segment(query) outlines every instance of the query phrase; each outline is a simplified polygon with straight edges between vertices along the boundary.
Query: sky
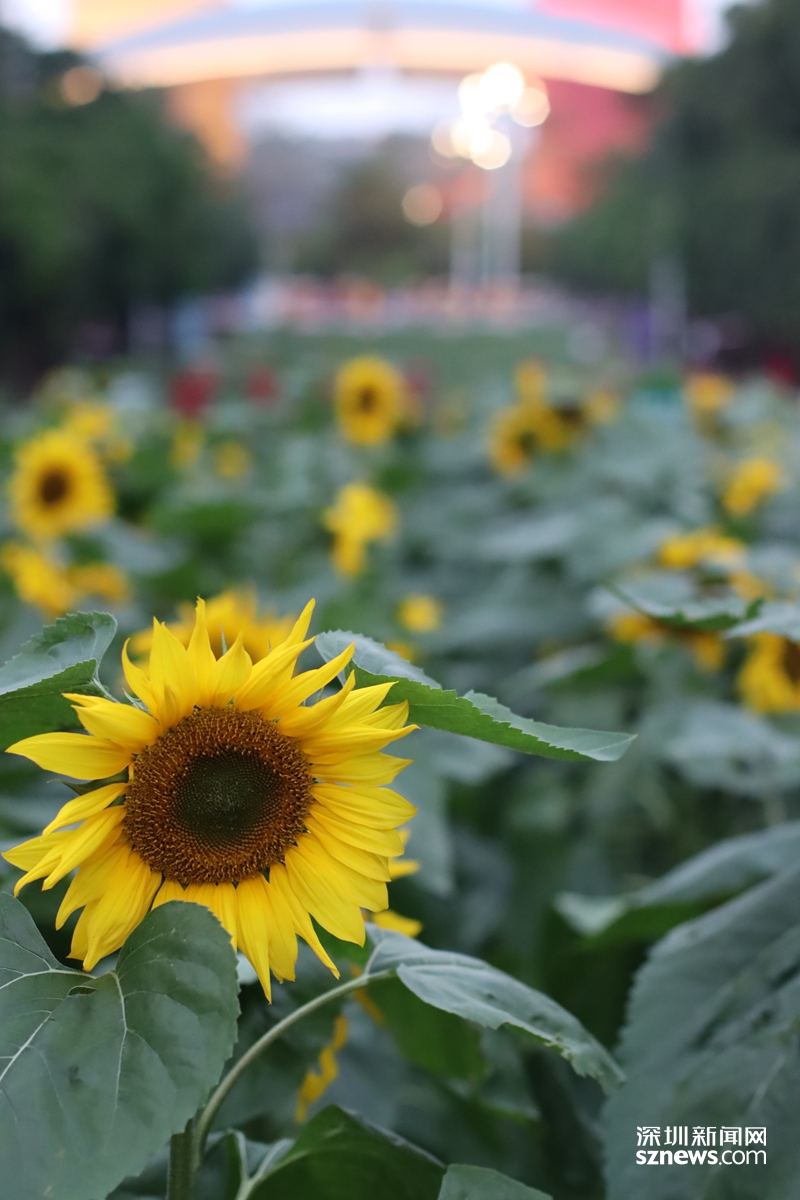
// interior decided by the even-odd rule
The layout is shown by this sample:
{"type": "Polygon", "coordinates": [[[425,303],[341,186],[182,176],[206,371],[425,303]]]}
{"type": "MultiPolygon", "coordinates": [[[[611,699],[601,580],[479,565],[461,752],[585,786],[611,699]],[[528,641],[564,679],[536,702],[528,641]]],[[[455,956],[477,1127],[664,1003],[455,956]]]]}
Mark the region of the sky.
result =
{"type": "MultiPolygon", "coordinates": [[[[19,29],[38,45],[44,48],[52,48],[62,43],[68,20],[70,0],[0,0],[0,18],[3,24],[19,29]]],[[[721,31],[720,15],[732,0],[695,0],[707,13],[710,24],[718,30],[717,37],[721,31]]],[[[247,0],[248,5],[258,6],[259,0],[247,0]]]]}

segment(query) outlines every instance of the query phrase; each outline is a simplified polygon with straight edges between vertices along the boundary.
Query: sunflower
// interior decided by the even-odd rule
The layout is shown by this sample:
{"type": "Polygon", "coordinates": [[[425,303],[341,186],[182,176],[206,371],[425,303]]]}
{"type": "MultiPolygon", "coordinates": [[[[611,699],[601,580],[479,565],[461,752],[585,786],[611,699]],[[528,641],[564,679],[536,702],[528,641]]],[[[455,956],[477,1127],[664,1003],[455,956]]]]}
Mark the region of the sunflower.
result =
{"type": "Polygon", "coordinates": [[[562,422],[553,410],[546,405],[535,403],[520,403],[508,407],[496,415],[490,434],[489,455],[494,468],[504,475],[518,475],[530,466],[537,452],[561,449],[565,443],[565,432],[562,422]]]}
{"type": "Polygon", "coordinates": [[[16,453],[15,469],[9,484],[9,492],[15,523],[33,538],[52,539],[108,519],[114,511],[114,497],[98,458],[86,441],[72,433],[54,429],[45,431],[19,447],[16,453]]]}
{"type": "Polygon", "coordinates": [[[178,423],[175,430],[170,455],[170,463],[175,470],[184,471],[196,465],[202,453],[204,440],[204,431],[202,425],[194,421],[186,420],[178,423]]]}
{"type": "Polygon", "coordinates": [[[389,538],[395,531],[398,523],[397,510],[388,497],[367,485],[361,484],[348,484],[337,495],[334,505],[323,512],[323,525],[334,534],[333,549],[334,566],[340,574],[351,576],[359,574],[364,565],[367,545],[371,541],[389,538]]]}
{"type": "Polygon", "coordinates": [[[0,548],[0,566],[11,579],[19,599],[38,609],[46,616],[52,618],[61,615],[78,602],[78,594],[64,567],[33,548],[16,542],[7,542],[0,548]]]}
{"type": "Polygon", "coordinates": [[[724,665],[725,645],[717,633],[698,630],[678,628],[659,621],[643,613],[633,612],[622,612],[612,617],[608,626],[609,634],[614,640],[623,644],[649,643],[656,646],[668,643],[684,646],[691,654],[700,669],[707,672],[719,670],[724,665]]]}
{"type": "Polygon", "coordinates": [[[730,403],[735,393],[733,385],[725,376],[710,372],[690,374],[685,386],[685,399],[690,410],[698,419],[716,415],[730,403]]]}
{"type": "Polygon", "coordinates": [[[337,421],[345,438],[354,443],[364,445],[378,445],[389,440],[405,414],[404,394],[405,390],[403,378],[391,364],[377,357],[363,356],[351,360],[340,369],[335,380],[335,398],[337,421]]]}
{"type": "Polygon", "coordinates": [[[425,633],[432,632],[439,628],[442,619],[443,609],[442,603],[434,596],[413,593],[406,596],[399,606],[397,615],[400,623],[407,630],[417,633],[425,633]]]}
{"type": "Polygon", "coordinates": [[[305,702],[337,677],[351,658],[352,646],[323,667],[294,675],[297,658],[314,639],[304,640],[314,604],[310,602],[284,641],[254,666],[240,635],[224,656],[214,656],[208,633],[205,603],[198,599],[193,634],[187,648],[163,624],[155,622],[148,671],[131,664],[125,645],[121,659],[134,704],[68,693],[86,733],[48,733],[25,739],[8,748],[45,769],[96,783],[92,789],[69,801],[39,836],[5,853],[6,859],[25,871],[14,890],[40,878],[46,890],[77,868],[57,915],[58,928],[79,908],[70,954],[88,969],[117,949],[152,907],[174,900],[203,904],[213,912],[254,967],[269,997],[271,971],[280,980],[294,977],[298,933],[335,974],[337,970],[319,940],[311,918],[339,938],[364,944],[363,912],[386,909],[389,859],[404,852],[398,829],[416,810],[387,786],[408,762],[382,753],[385,746],[409,732],[406,703],[381,707],[392,684],[356,689],[354,672],[337,693],[308,706],[305,702]]]}
{"type": "Polygon", "coordinates": [[[216,449],[214,457],[214,470],[218,477],[225,480],[237,481],[245,478],[250,472],[252,465],[252,455],[246,446],[238,440],[230,439],[221,443],[216,449]]]}
{"type": "MultiPolygon", "coordinates": [[[[270,611],[259,613],[257,595],[254,588],[240,590],[229,589],[205,603],[206,621],[213,652],[219,658],[223,653],[223,638],[226,647],[232,645],[241,633],[244,648],[254,663],[269,655],[272,648],[285,641],[296,619],[291,616],[280,618],[270,611]]],[[[178,621],[167,623],[167,628],[185,647],[189,645],[195,625],[195,611],[192,604],[178,604],[178,621]]],[[[147,629],[135,635],[130,642],[131,651],[137,656],[150,652],[153,645],[153,630],[147,629]]]]}
{"type": "Polygon", "coordinates": [[[743,461],[735,469],[722,496],[722,505],[732,516],[741,517],[748,515],[760,502],[776,493],[783,483],[783,471],[779,464],[763,456],[743,461]]]}
{"type": "Polygon", "coordinates": [[[98,401],[85,399],[69,402],[62,427],[65,431],[78,437],[96,447],[106,459],[116,462],[123,462],[130,458],[133,450],[131,441],[122,435],[118,416],[109,404],[98,401]]]}
{"type": "Polygon", "coordinates": [[[743,698],[750,708],[761,713],[779,713],[800,712],[800,645],[789,638],[768,632],[754,634],[749,641],[748,655],[738,677],[738,688],[743,698]]]}
{"type": "Polygon", "coordinates": [[[661,565],[668,568],[679,570],[687,569],[702,564],[725,568],[735,567],[742,562],[745,556],[745,546],[741,541],[727,536],[712,528],[703,528],[684,534],[674,535],[662,541],[658,551],[658,559],[661,565]]]}

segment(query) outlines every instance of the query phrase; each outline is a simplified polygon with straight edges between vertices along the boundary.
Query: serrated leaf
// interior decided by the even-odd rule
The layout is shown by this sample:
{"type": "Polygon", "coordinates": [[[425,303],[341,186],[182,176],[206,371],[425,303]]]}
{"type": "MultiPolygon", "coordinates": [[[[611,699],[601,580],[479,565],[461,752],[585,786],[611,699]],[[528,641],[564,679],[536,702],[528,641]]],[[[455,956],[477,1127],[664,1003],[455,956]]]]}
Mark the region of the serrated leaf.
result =
{"type": "Polygon", "coordinates": [[[102,613],[73,613],[59,619],[24,644],[19,654],[0,667],[0,750],[25,737],[39,733],[80,727],[71,704],[63,696],[63,692],[99,692],[95,682],[98,667],[116,632],[116,622],[112,616],[102,613]]]}
{"type": "Polygon", "coordinates": [[[552,1200],[545,1193],[530,1187],[490,1169],[471,1165],[455,1164],[448,1167],[437,1200],[552,1200]]]}
{"type": "Polygon", "coordinates": [[[657,932],[666,933],[668,929],[695,914],[698,907],[722,901],[774,875],[790,869],[800,858],[800,822],[789,823],[722,841],[693,857],[652,883],[627,895],[593,898],[564,892],[555,899],[555,907],[576,931],[590,937],[603,935],[603,942],[639,938],[647,931],[647,910],[660,910],[668,924],[660,927],[654,921],[651,927],[657,932]]]}
{"type": "Polygon", "coordinates": [[[626,752],[635,735],[576,729],[562,729],[518,716],[494,698],[473,691],[460,698],[454,691],[447,691],[426,676],[421,681],[410,665],[370,639],[356,639],[354,635],[338,631],[319,636],[316,643],[322,656],[328,661],[355,640],[356,646],[353,662],[358,685],[364,687],[396,680],[387,703],[409,702],[409,722],[492,743],[525,753],[571,761],[616,761],[626,752]],[[389,670],[376,673],[364,663],[375,665],[388,664],[389,670]],[[390,662],[390,658],[398,658],[398,664],[390,662]]]}
{"type": "Polygon", "coordinates": [[[620,1053],[628,1076],[625,1084],[610,1101],[607,1112],[607,1151],[609,1200],[692,1200],[724,1196],[733,1200],[782,1200],[796,1193],[800,1169],[800,1146],[796,1134],[796,1112],[800,1091],[800,1063],[796,1050],[800,1005],[800,872],[794,869],[760,885],[714,911],[672,931],[654,950],[636,979],[620,1053]],[[636,1163],[637,1125],[767,1128],[767,1164],[742,1165],[723,1171],[719,1162],[665,1163],[657,1171],[636,1163]]]}
{"type": "Polygon", "coordinates": [[[674,629],[693,630],[697,632],[719,632],[731,630],[742,622],[755,618],[759,612],[763,603],[761,598],[748,602],[736,596],[693,599],[678,603],[663,602],[644,592],[616,586],[611,590],[627,604],[664,625],[674,629]]]}
{"type": "Polygon", "coordinates": [[[519,1030],[558,1052],[569,1061],[578,1074],[592,1076],[607,1090],[619,1083],[623,1076],[614,1060],[578,1020],[550,998],[480,960],[461,954],[433,949],[400,934],[369,925],[368,932],[375,949],[367,967],[372,973],[393,968],[406,987],[426,1003],[485,1027],[495,1029],[506,1026],[519,1030]]]}
{"type": "Polygon", "coordinates": [[[3,1068],[0,1095],[0,1148],[4,1185],[15,1200],[77,1200],[106,1195],[126,1176],[135,1175],[172,1134],[181,1130],[214,1085],[234,1043],[238,1009],[235,957],[227,934],[208,910],[198,905],[173,902],[151,912],[122,946],[115,971],[97,977],[61,966],[48,950],[24,907],[9,895],[0,895],[0,1059],[3,1068]]]}
{"type": "Polygon", "coordinates": [[[800,606],[786,602],[765,603],[758,615],[753,618],[748,613],[748,619],[730,629],[726,636],[730,638],[746,637],[761,632],[770,632],[800,642],[800,606]]]}
{"type": "Polygon", "coordinates": [[[263,1183],[250,1192],[248,1200],[377,1200],[436,1200],[445,1169],[437,1160],[403,1139],[335,1106],[328,1106],[306,1125],[292,1148],[266,1176],[263,1183]]]}
{"type": "Polygon", "coordinates": [[[65,669],[89,662],[100,663],[116,632],[117,624],[113,616],[105,613],[87,613],[77,612],[60,618],[24,643],[17,655],[0,667],[0,695],[27,687],[57,675],[65,669]]]}
{"type": "Polygon", "coordinates": [[[370,998],[380,1012],[393,1035],[396,1044],[403,1055],[409,1062],[446,1077],[460,1079],[478,1079],[485,1070],[478,1032],[452,1014],[423,1002],[397,979],[388,979],[377,982],[369,990],[370,998]]]}

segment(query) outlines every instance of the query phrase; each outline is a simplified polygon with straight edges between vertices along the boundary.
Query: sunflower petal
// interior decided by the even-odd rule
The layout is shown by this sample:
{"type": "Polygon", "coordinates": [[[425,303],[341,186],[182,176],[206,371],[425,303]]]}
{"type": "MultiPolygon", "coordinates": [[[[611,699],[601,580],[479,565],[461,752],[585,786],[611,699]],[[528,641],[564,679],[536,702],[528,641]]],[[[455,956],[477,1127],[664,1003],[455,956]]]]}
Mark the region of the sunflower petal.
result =
{"type": "Polygon", "coordinates": [[[339,938],[363,945],[365,936],[364,924],[358,904],[343,895],[335,865],[323,851],[318,855],[310,852],[307,843],[312,839],[301,836],[297,845],[288,850],[285,857],[286,870],[293,891],[303,905],[319,924],[339,938]]]}
{"type": "Polygon", "coordinates": [[[305,672],[281,686],[271,698],[269,704],[264,706],[265,716],[278,716],[303,702],[334,679],[350,660],[355,649],[355,643],[352,643],[345,651],[319,668],[305,672]]]}
{"type": "Polygon", "coordinates": [[[271,1000],[271,991],[269,949],[270,934],[269,925],[269,907],[267,895],[267,882],[261,874],[257,874],[241,881],[236,889],[236,900],[241,949],[256,971],[268,1000],[271,1000]]]}
{"type": "Polygon", "coordinates": [[[304,649],[312,644],[313,639],[300,643],[285,643],[254,665],[249,680],[238,689],[236,696],[236,708],[244,711],[261,707],[270,701],[276,689],[286,675],[290,677],[297,659],[304,649]]]}
{"type": "Polygon", "coordinates": [[[308,828],[321,826],[324,831],[353,846],[373,853],[385,858],[401,856],[404,851],[403,842],[395,828],[378,829],[339,818],[321,804],[317,804],[305,820],[308,828]]]}
{"type": "Polygon", "coordinates": [[[315,930],[308,911],[293,890],[285,865],[278,863],[270,867],[270,884],[277,892],[290,912],[297,932],[308,944],[320,960],[339,978],[339,971],[323,947],[315,930]]]}
{"type": "Polygon", "coordinates": [[[64,804],[55,818],[42,830],[45,835],[64,826],[77,823],[102,811],[125,793],[129,785],[124,782],[107,785],[76,797],[64,804]]]}
{"type": "Polygon", "coordinates": [[[395,828],[408,822],[416,813],[416,808],[400,794],[386,787],[374,787],[364,784],[353,787],[319,783],[313,786],[311,795],[338,818],[380,829],[395,828]]]}
{"type": "Polygon", "coordinates": [[[146,674],[137,666],[131,662],[128,653],[129,638],[124,643],[121,656],[124,675],[132,693],[145,703],[152,714],[156,712],[156,701],[154,693],[146,674]]]}
{"type": "Polygon", "coordinates": [[[198,699],[197,679],[186,649],[164,624],[154,620],[153,633],[153,645],[150,657],[150,682],[158,707],[157,715],[165,725],[171,726],[191,711],[198,699]]]}
{"type": "Polygon", "coordinates": [[[188,884],[181,899],[207,907],[231,936],[232,945],[236,950],[238,927],[236,912],[235,889],[232,883],[215,884],[211,882],[200,884],[188,884]]]}
{"type": "Polygon", "coordinates": [[[115,875],[101,898],[91,908],[91,917],[87,927],[88,949],[84,959],[84,970],[91,970],[100,959],[118,949],[132,931],[144,918],[161,883],[161,875],[151,871],[149,867],[134,850],[130,849],[128,859],[115,875]]]}
{"type": "Polygon", "coordinates": [[[314,837],[324,851],[338,862],[343,863],[359,874],[364,876],[368,879],[386,882],[391,878],[387,858],[345,842],[328,831],[321,823],[317,822],[310,816],[307,823],[309,837],[314,837]]]}
{"type": "Polygon", "coordinates": [[[49,890],[74,868],[82,863],[103,845],[107,841],[112,842],[116,840],[116,832],[127,814],[124,805],[110,808],[84,821],[82,825],[70,833],[61,850],[60,861],[47,877],[43,885],[43,890],[49,890]]]}
{"type": "Polygon", "coordinates": [[[211,705],[214,691],[217,662],[212,649],[208,632],[206,604],[202,598],[197,598],[194,624],[187,651],[189,660],[194,669],[197,683],[197,703],[204,707],[211,705]]]}
{"type": "Polygon", "coordinates": [[[133,705],[120,703],[97,697],[86,697],[75,694],[64,693],[65,698],[71,700],[81,723],[87,731],[97,737],[109,740],[133,753],[137,752],[157,738],[161,732],[160,725],[154,717],[133,705]]]}
{"type": "Polygon", "coordinates": [[[253,668],[253,663],[243,644],[243,635],[240,631],[234,644],[216,664],[215,677],[215,689],[212,702],[216,707],[225,707],[231,698],[249,679],[253,668]]]}
{"type": "Polygon", "coordinates": [[[75,733],[45,733],[24,739],[8,747],[6,752],[22,755],[44,769],[80,779],[101,779],[117,773],[129,765],[131,761],[131,753],[106,739],[75,733]]]}
{"type": "Polygon", "coordinates": [[[56,916],[55,927],[59,930],[73,912],[100,899],[128,856],[128,848],[126,844],[117,842],[112,848],[97,854],[81,865],[69,886],[56,916]]]}

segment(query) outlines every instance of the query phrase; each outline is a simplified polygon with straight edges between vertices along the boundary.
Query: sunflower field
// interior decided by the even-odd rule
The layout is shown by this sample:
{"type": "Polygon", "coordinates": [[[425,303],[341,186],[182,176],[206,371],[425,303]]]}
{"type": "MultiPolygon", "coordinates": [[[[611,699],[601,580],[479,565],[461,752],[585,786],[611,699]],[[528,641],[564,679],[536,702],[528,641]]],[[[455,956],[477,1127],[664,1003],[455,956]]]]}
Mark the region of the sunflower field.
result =
{"type": "Polygon", "coordinates": [[[629,373],[612,360],[577,368],[558,335],[356,337],[281,335],[227,345],[223,365],[162,377],[63,370],[48,377],[27,407],[5,410],[0,447],[0,737],[0,1145],[5,1194],[24,1200],[645,1200],[779,1200],[800,1188],[800,1146],[793,1130],[800,1076],[800,423],[795,396],[761,378],[629,373]]]}

